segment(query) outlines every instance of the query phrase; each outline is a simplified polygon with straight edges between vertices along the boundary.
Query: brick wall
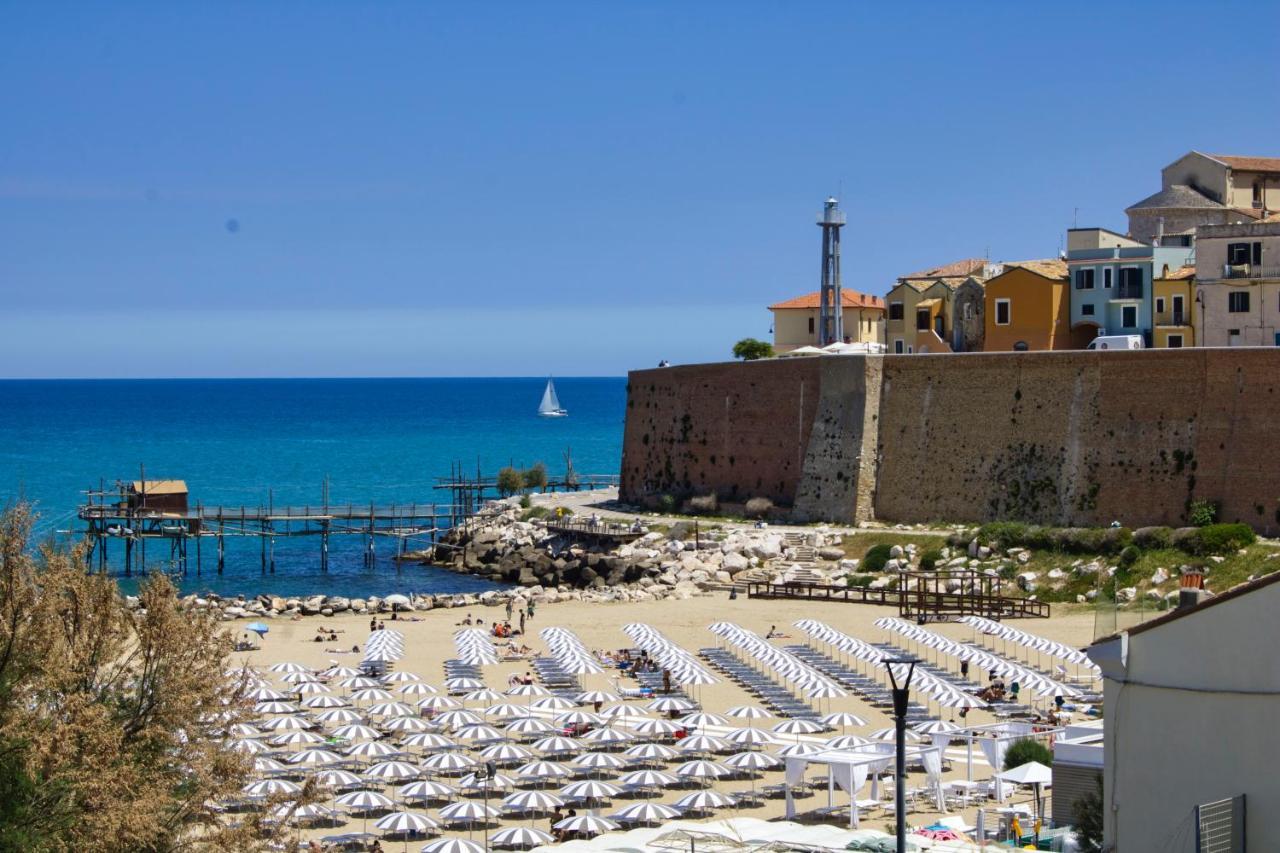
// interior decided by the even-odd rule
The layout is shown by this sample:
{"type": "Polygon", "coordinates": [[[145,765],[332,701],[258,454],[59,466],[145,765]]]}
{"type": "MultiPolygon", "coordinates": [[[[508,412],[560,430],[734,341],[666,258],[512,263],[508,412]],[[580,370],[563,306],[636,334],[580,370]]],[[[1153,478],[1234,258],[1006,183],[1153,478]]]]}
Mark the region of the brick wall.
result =
{"type": "Polygon", "coordinates": [[[808,517],[850,520],[872,514],[881,520],[911,522],[1017,519],[1057,524],[1180,524],[1190,498],[1220,501],[1222,519],[1246,521],[1265,533],[1280,533],[1280,469],[1272,453],[1280,422],[1280,349],[1151,350],[1131,352],[995,353],[935,356],[810,358],[747,364],[705,365],[636,372],[631,377],[622,474],[624,499],[635,501],[665,493],[681,496],[712,491],[734,502],[761,494],[808,517]]]}

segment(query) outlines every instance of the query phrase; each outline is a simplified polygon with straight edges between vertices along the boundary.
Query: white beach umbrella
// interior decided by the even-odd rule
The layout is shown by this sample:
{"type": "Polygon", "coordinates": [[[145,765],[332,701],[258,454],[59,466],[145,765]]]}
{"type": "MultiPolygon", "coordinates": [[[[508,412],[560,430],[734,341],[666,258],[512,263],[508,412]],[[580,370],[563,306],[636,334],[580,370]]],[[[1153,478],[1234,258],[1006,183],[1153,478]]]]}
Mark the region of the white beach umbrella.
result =
{"type": "Polygon", "coordinates": [[[430,843],[421,848],[421,853],[485,853],[484,848],[478,843],[465,839],[453,837],[444,837],[430,843]]]}
{"type": "Polygon", "coordinates": [[[362,779],[349,771],[334,769],[316,771],[312,776],[317,785],[330,789],[337,789],[362,787],[365,783],[362,779]]]}
{"type": "Polygon", "coordinates": [[[291,746],[302,746],[325,742],[325,738],[308,730],[288,731],[270,738],[270,744],[280,747],[291,746]]]}
{"type": "Polygon", "coordinates": [[[954,723],[938,720],[929,720],[911,727],[916,732],[920,734],[928,735],[948,733],[962,730],[962,727],[954,723]]]}
{"type": "Polygon", "coordinates": [[[491,846],[502,849],[522,849],[553,844],[555,840],[552,835],[544,831],[529,827],[510,827],[494,833],[490,838],[491,846]]]}
{"type": "Polygon", "coordinates": [[[392,834],[426,833],[438,828],[439,824],[428,816],[418,813],[401,811],[391,813],[382,817],[374,823],[375,827],[384,832],[392,834]]]}
{"type": "Polygon", "coordinates": [[[472,773],[461,778],[458,783],[459,788],[471,791],[496,790],[500,791],[514,788],[516,782],[510,777],[501,773],[490,776],[484,776],[472,773]]]}
{"type": "Polygon", "coordinates": [[[263,736],[263,732],[256,727],[246,723],[240,723],[232,725],[228,728],[226,733],[230,736],[238,738],[251,738],[263,736]]]}
{"type": "Polygon", "coordinates": [[[399,750],[382,741],[368,741],[355,744],[345,750],[344,755],[365,760],[384,758],[400,754],[399,750]]]}
{"type": "Polygon", "coordinates": [[[470,801],[458,801],[443,807],[438,812],[441,818],[453,822],[478,823],[496,819],[501,816],[498,811],[492,807],[470,801]]]}
{"type": "Polygon", "coordinates": [[[567,710],[576,706],[573,702],[561,696],[547,696],[538,699],[531,703],[531,707],[536,708],[556,711],[567,710]]]}
{"type": "Polygon", "coordinates": [[[332,730],[335,737],[350,741],[375,740],[382,736],[379,731],[369,726],[358,723],[351,723],[332,730]]]}
{"type": "Polygon", "coordinates": [[[510,810],[527,813],[549,811],[564,805],[564,800],[555,794],[538,790],[516,792],[505,796],[502,801],[503,805],[510,810]]]}
{"type": "Polygon", "coordinates": [[[293,782],[282,779],[264,779],[245,785],[242,789],[243,793],[252,796],[273,796],[295,794],[302,790],[301,786],[293,782]]]}
{"type": "Polygon", "coordinates": [[[446,679],[444,683],[446,688],[451,692],[464,693],[485,688],[484,682],[478,679],[469,677],[455,677],[446,679]]]}
{"type": "Polygon", "coordinates": [[[772,716],[767,710],[755,705],[744,705],[730,708],[725,713],[726,717],[752,720],[759,719],[763,719],[772,716]]]}
{"type": "Polygon", "coordinates": [[[390,760],[377,763],[371,766],[363,775],[369,779],[375,779],[386,782],[396,782],[415,778],[421,775],[421,769],[407,762],[395,760],[390,760]]]}
{"type": "Polygon", "coordinates": [[[320,694],[318,695],[310,696],[301,702],[308,709],[324,709],[341,708],[349,704],[341,698],[328,694],[320,694]]]}
{"type": "Polygon", "coordinates": [[[402,702],[392,701],[376,703],[367,709],[367,713],[371,716],[393,717],[414,716],[419,712],[412,706],[402,702]]]}
{"type": "Polygon", "coordinates": [[[522,684],[506,691],[507,696],[526,697],[544,697],[549,695],[550,691],[538,684],[522,684]]]}
{"type": "Polygon", "coordinates": [[[323,749],[304,749],[287,759],[290,765],[306,767],[322,767],[340,762],[341,758],[337,753],[323,749]]]}
{"type": "Polygon", "coordinates": [[[361,675],[361,670],[351,667],[335,665],[323,671],[321,674],[330,678],[341,678],[356,677],[361,675]]]}
{"type": "Polygon", "coordinates": [[[810,720],[802,718],[795,718],[782,721],[772,727],[773,731],[780,734],[790,734],[795,735],[816,733],[823,731],[823,726],[810,720]]]}
{"type": "Polygon", "coordinates": [[[804,742],[796,742],[777,750],[777,754],[781,757],[785,757],[805,755],[810,755],[826,751],[829,748],[824,745],[804,742]]]}
{"type": "Polygon", "coordinates": [[[468,755],[454,752],[440,752],[429,756],[422,761],[421,766],[429,771],[440,772],[454,772],[467,769],[477,764],[476,759],[468,755]]]}
{"type": "Polygon", "coordinates": [[[381,809],[390,809],[394,807],[393,800],[380,793],[370,791],[360,790],[341,795],[335,800],[336,804],[355,812],[366,812],[381,809]]]}
{"type": "Polygon", "coordinates": [[[555,721],[557,725],[563,726],[580,725],[602,725],[604,721],[602,717],[593,713],[579,710],[567,712],[558,716],[555,721]]]}
{"type": "Polygon", "coordinates": [[[567,767],[559,763],[547,761],[532,761],[521,766],[515,771],[519,777],[530,779],[547,779],[564,778],[572,775],[572,771],[567,767]]]}
{"type": "Polygon", "coordinates": [[[480,757],[486,760],[493,761],[500,764],[528,760],[533,754],[530,749],[516,744],[500,743],[488,747],[480,752],[480,757]]]}
{"type": "Polygon", "coordinates": [[[675,774],[680,777],[697,779],[703,781],[720,778],[731,773],[730,769],[718,763],[704,760],[697,760],[684,763],[675,769],[675,774]]]}
{"type": "Polygon", "coordinates": [[[624,751],[623,755],[630,759],[640,761],[664,761],[676,758],[679,754],[676,750],[663,744],[651,743],[643,743],[631,747],[624,751]]]}
{"type": "Polygon", "coordinates": [[[682,739],[679,743],[677,748],[680,753],[700,753],[728,751],[731,747],[728,741],[722,738],[706,735],[695,735],[682,739]]]}
{"type": "Polygon", "coordinates": [[[268,714],[291,714],[295,713],[299,710],[297,705],[277,699],[269,699],[259,702],[255,705],[254,712],[259,715],[268,714]]]}
{"type": "Polygon", "coordinates": [[[339,813],[320,804],[311,804],[299,805],[295,802],[281,804],[271,811],[273,816],[285,820],[296,822],[311,820],[337,820],[342,817],[339,813]]]}
{"type": "Polygon", "coordinates": [[[475,690],[462,697],[464,701],[480,703],[492,703],[499,702],[504,698],[502,694],[490,688],[482,688],[484,689],[475,690]]]}
{"type": "Polygon", "coordinates": [[[426,801],[431,800],[448,800],[456,796],[456,790],[451,786],[432,780],[419,780],[397,787],[396,792],[398,797],[402,800],[426,801]]]}
{"type": "Polygon", "coordinates": [[[398,716],[390,718],[379,724],[382,729],[388,732],[394,732],[404,734],[421,733],[427,731],[430,727],[428,723],[420,717],[412,716],[398,716]]]}
{"type": "Polygon", "coordinates": [[[339,682],[339,686],[349,690],[370,689],[377,688],[382,684],[379,680],[363,675],[357,675],[345,679],[339,682]]]}
{"type": "Polygon", "coordinates": [[[600,715],[607,720],[632,719],[647,718],[645,711],[633,705],[623,704],[616,704],[604,709],[600,715]]]}
{"type": "Polygon", "coordinates": [[[577,740],[561,736],[552,736],[538,740],[532,744],[533,748],[545,754],[559,754],[574,753],[582,750],[582,744],[577,740]]]}
{"type": "Polygon", "coordinates": [[[408,735],[401,742],[401,746],[426,750],[446,750],[459,748],[457,743],[436,732],[422,732],[408,735]]]}
{"type": "Polygon", "coordinates": [[[242,738],[232,740],[227,743],[227,748],[231,751],[243,754],[254,755],[271,751],[271,747],[260,740],[253,738],[242,738]]]}
{"type": "Polygon", "coordinates": [[[727,719],[721,715],[703,712],[696,712],[687,715],[681,719],[681,723],[690,728],[704,728],[710,726],[722,726],[727,725],[727,719]]]}
{"type": "Polygon", "coordinates": [[[830,749],[848,749],[864,745],[873,742],[864,737],[856,735],[841,735],[829,739],[825,742],[825,746],[830,749]]]}
{"type": "Polygon", "coordinates": [[[726,766],[739,770],[757,771],[770,769],[783,765],[782,760],[767,753],[756,751],[747,751],[730,756],[723,761],[726,766]]]}
{"type": "Polygon", "coordinates": [[[254,757],[253,764],[253,770],[255,774],[265,775],[283,772],[288,769],[281,763],[273,759],[262,756],[254,757]]]}
{"type": "Polygon", "coordinates": [[[545,720],[534,717],[527,717],[518,719],[504,727],[505,732],[512,735],[524,736],[546,734],[557,730],[555,726],[545,720]]]}
{"type": "Polygon", "coordinates": [[[621,769],[626,763],[619,757],[610,753],[594,752],[588,752],[580,755],[571,762],[574,766],[598,770],[603,769],[621,769]]]}
{"type": "Polygon", "coordinates": [[[277,673],[309,673],[313,671],[310,668],[298,663],[292,662],[282,662],[271,665],[267,670],[277,673]]]}
{"type": "Polygon", "coordinates": [[[835,712],[824,715],[820,718],[820,722],[828,726],[845,728],[850,726],[859,727],[867,724],[864,719],[850,712],[835,712]]]}
{"type": "Polygon", "coordinates": [[[651,770],[639,770],[626,774],[619,779],[618,783],[628,788],[640,788],[638,789],[669,787],[681,783],[677,777],[667,772],[651,770]]]}
{"type": "Polygon", "coordinates": [[[635,736],[627,732],[611,728],[598,728],[590,731],[581,736],[581,740],[596,746],[605,745],[614,745],[634,740],[635,736]]]}
{"type": "MultiPolygon", "coordinates": [[[[891,742],[896,742],[896,731],[894,727],[888,727],[872,731],[868,736],[869,738],[876,741],[891,742]]],[[[904,740],[907,742],[918,742],[922,740],[922,736],[909,728],[904,731],[904,740]]]]}
{"type": "Polygon", "coordinates": [[[554,825],[556,829],[566,833],[570,832],[584,836],[593,836],[618,829],[619,825],[614,821],[590,814],[574,816],[558,822],[554,825]]]}
{"type": "Polygon", "coordinates": [[[384,683],[390,684],[394,684],[410,682],[422,682],[423,680],[418,674],[409,671],[400,670],[383,675],[381,679],[384,683]]]}
{"type": "Polygon", "coordinates": [[[652,710],[660,713],[679,712],[690,711],[697,706],[689,700],[678,697],[667,696],[655,700],[650,703],[648,707],[652,710]]]}
{"type": "Polygon", "coordinates": [[[444,726],[454,729],[481,723],[483,719],[473,711],[458,709],[453,709],[439,714],[435,717],[435,721],[444,726]]]}
{"type": "Polygon", "coordinates": [[[684,812],[703,812],[721,808],[731,807],[737,804],[736,798],[711,789],[707,789],[687,795],[676,801],[673,805],[684,812]]]}
{"type": "Polygon", "coordinates": [[[452,697],[437,695],[433,695],[420,700],[417,704],[418,708],[424,710],[439,711],[460,708],[462,703],[452,697]]]}
{"type": "Polygon", "coordinates": [[[380,687],[374,688],[363,688],[354,692],[351,697],[353,701],[357,703],[364,702],[387,702],[392,700],[392,694],[387,690],[380,687]]]}
{"type": "Polygon", "coordinates": [[[528,718],[531,710],[527,707],[508,703],[498,703],[485,708],[483,712],[484,716],[500,720],[511,720],[528,718]]]}
{"type": "Polygon", "coordinates": [[[288,731],[297,731],[309,728],[312,724],[303,718],[289,715],[277,717],[263,722],[259,724],[260,728],[264,730],[276,733],[280,733],[288,731]]]}
{"type": "Polygon", "coordinates": [[[503,740],[505,736],[494,727],[480,723],[461,726],[454,733],[455,738],[462,742],[485,743],[503,740]]]}
{"type": "Polygon", "coordinates": [[[631,730],[639,735],[652,736],[656,735],[663,736],[669,735],[681,730],[682,726],[670,720],[647,718],[636,722],[631,730]]]}
{"type": "Polygon", "coordinates": [[[436,689],[427,683],[419,681],[415,681],[402,684],[396,688],[395,693],[402,696],[411,697],[419,697],[433,695],[437,693],[436,689]]]}
{"type": "Polygon", "coordinates": [[[658,803],[637,803],[628,806],[612,814],[610,818],[619,823],[630,825],[660,824],[679,818],[681,812],[673,807],[658,803]]]}
{"type": "Polygon", "coordinates": [[[560,790],[560,794],[566,798],[592,800],[609,799],[621,793],[621,789],[614,785],[596,780],[585,780],[569,784],[560,790]]]}
{"type": "Polygon", "coordinates": [[[603,704],[621,701],[620,697],[610,692],[596,690],[582,692],[575,697],[579,704],[585,705],[599,703],[603,704]]]}

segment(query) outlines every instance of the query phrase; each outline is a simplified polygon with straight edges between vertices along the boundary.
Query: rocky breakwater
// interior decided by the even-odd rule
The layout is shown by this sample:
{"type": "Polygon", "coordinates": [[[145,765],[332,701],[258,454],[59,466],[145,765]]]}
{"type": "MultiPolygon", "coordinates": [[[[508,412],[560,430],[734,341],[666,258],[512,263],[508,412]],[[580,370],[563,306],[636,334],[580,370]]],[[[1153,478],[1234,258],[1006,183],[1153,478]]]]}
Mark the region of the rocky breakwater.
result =
{"type": "Polygon", "coordinates": [[[781,570],[774,565],[786,559],[791,550],[785,536],[767,529],[728,529],[685,523],[641,528],[642,534],[629,543],[611,545],[556,533],[540,517],[523,520],[519,507],[506,507],[492,511],[466,529],[449,533],[436,564],[457,571],[523,587],[550,587],[600,591],[619,590],[618,594],[652,598],[687,597],[747,580],[774,580],[781,570]]]}

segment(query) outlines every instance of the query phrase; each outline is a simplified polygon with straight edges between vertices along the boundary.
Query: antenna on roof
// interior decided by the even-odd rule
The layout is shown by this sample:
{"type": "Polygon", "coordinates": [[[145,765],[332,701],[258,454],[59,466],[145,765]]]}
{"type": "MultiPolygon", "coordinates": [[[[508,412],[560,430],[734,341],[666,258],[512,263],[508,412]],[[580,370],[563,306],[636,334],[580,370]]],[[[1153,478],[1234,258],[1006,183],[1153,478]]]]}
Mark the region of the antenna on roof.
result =
{"type": "Polygon", "coordinates": [[[1073,219],[1072,228],[1074,229],[1078,227],[1078,207],[1073,207],[1073,219]]]}

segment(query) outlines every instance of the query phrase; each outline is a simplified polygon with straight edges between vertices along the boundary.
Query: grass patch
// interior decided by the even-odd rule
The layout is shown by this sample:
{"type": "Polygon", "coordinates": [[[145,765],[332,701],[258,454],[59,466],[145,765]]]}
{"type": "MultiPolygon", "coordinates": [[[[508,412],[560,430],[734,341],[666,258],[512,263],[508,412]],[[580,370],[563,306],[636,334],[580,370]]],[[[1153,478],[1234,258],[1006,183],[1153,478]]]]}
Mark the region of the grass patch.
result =
{"type": "Polygon", "coordinates": [[[863,560],[870,549],[879,545],[899,545],[904,547],[909,544],[914,544],[921,553],[934,549],[939,549],[946,546],[947,536],[934,534],[914,534],[897,531],[878,531],[860,532],[843,535],[841,547],[848,558],[863,560]]]}

